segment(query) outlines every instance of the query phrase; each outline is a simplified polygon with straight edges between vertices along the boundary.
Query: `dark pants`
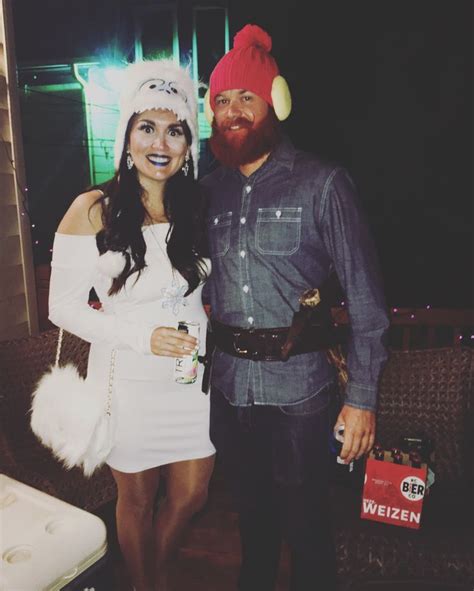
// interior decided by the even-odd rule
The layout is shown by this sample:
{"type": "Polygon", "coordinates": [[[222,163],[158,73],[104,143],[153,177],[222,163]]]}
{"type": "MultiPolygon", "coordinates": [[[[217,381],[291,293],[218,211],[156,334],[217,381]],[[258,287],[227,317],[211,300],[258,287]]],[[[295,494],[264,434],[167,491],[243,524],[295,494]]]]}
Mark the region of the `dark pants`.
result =
{"type": "Polygon", "coordinates": [[[288,543],[291,554],[290,591],[333,591],[335,587],[335,555],[330,526],[328,498],[329,438],[330,423],[329,400],[331,387],[306,401],[295,405],[235,407],[229,404],[222,393],[214,388],[211,394],[211,437],[233,490],[238,510],[242,552],[242,561],[239,579],[239,591],[271,591],[275,588],[282,538],[288,543]]]}

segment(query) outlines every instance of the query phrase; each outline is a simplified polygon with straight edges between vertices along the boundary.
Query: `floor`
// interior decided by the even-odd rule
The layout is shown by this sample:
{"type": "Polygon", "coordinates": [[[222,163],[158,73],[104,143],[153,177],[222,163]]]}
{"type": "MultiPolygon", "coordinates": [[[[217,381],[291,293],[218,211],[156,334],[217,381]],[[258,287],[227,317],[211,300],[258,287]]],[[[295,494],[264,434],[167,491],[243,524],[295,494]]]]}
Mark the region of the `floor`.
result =
{"type": "MultiPolygon", "coordinates": [[[[193,519],[184,536],[172,574],[170,591],[237,591],[236,584],[240,559],[240,548],[237,524],[237,517],[225,481],[217,464],[210,484],[209,499],[205,509],[193,519]]],[[[462,585],[444,585],[439,583],[424,581],[367,581],[362,584],[341,584],[339,591],[396,591],[466,591],[467,587],[462,585]]],[[[111,590],[106,584],[106,591],[131,591],[132,589],[127,577],[116,539],[115,530],[114,508],[110,505],[101,516],[107,523],[115,583],[111,590]]],[[[289,591],[289,558],[287,550],[284,546],[276,591],[289,591]]]]}
{"type": "MultiPolygon", "coordinates": [[[[236,583],[240,558],[240,547],[237,526],[237,516],[233,509],[231,500],[224,481],[217,466],[211,481],[208,502],[204,510],[194,518],[184,536],[172,574],[171,591],[236,591],[236,583]]],[[[103,517],[108,524],[110,543],[115,572],[116,588],[112,591],[131,591],[122,559],[119,552],[114,531],[112,507],[103,517]]],[[[288,591],[288,553],[284,548],[276,591],[288,591]]]]}

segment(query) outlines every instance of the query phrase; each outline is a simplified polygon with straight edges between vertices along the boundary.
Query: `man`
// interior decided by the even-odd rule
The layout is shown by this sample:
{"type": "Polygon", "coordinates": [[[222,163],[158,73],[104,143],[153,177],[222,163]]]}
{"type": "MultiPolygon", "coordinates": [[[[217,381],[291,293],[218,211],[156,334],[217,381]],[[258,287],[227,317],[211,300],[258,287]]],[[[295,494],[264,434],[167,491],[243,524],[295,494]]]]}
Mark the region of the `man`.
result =
{"type": "Polygon", "coordinates": [[[289,91],[270,52],[272,39],[260,28],[249,24],[235,36],[234,47],[217,64],[211,76],[206,108],[213,119],[212,152],[223,165],[202,180],[210,195],[209,237],[213,271],[209,283],[212,330],[215,342],[211,383],[211,438],[230,477],[238,506],[242,553],[239,587],[240,591],[269,591],[274,589],[282,537],[288,542],[291,554],[291,591],[332,591],[335,587],[335,556],[328,515],[328,446],[331,429],[329,403],[334,391],[334,371],[324,350],[330,343],[322,328],[296,344],[288,360],[283,361],[281,351],[303,291],[321,286],[334,269],[345,292],[351,326],[348,353],[349,378],[344,404],[335,424],[345,424],[345,438],[341,456],[348,462],[368,452],[374,443],[377,383],[386,355],[382,342],[388,323],[372,245],[348,172],[295,149],[288,139],[281,134],[278,119],[284,119],[292,109],[289,91]]]}

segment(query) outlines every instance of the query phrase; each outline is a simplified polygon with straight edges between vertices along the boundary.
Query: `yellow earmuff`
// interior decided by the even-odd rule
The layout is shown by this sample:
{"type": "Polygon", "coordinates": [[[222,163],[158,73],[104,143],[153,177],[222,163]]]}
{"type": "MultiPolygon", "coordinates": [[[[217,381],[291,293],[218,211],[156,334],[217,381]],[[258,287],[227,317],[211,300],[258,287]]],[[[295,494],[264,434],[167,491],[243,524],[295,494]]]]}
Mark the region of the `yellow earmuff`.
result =
{"type": "MultiPolygon", "coordinates": [[[[285,120],[290,115],[292,107],[292,101],[290,91],[286,81],[280,74],[274,78],[272,85],[271,96],[275,113],[278,119],[281,121],[285,120]]],[[[204,98],[204,113],[209,124],[212,124],[214,116],[210,101],[210,92],[208,88],[204,98]]]]}
{"type": "Polygon", "coordinates": [[[272,85],[271,96],[275,113],[278,119],[281,121],[285,120],[290,115],[292,107],[292,101],[290,91],[286,81],[280,74],[274,78],[272,85]]]}

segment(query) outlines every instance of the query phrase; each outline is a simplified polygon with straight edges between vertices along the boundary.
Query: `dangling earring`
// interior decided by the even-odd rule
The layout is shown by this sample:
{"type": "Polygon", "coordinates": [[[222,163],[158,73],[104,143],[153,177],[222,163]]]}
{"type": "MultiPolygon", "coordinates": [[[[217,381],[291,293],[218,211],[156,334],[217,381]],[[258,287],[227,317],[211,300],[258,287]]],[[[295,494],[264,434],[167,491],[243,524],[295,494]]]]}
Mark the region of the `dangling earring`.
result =
{"type": "Polygon", "coordinates": [[[130,170],[133,168],[134,164],[133,160],[131,156],[130,152],[127,152],[126,164],[129,171],[130,170]]]}
{"type": "Polygon", "coordinates": [[[184,176],[187,176],[189,172],[189,163],[190,157],[188,153],[185,158],[184,165],[183,163],[182,170],[184,176]]]}

